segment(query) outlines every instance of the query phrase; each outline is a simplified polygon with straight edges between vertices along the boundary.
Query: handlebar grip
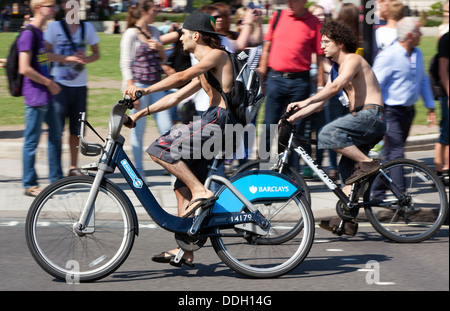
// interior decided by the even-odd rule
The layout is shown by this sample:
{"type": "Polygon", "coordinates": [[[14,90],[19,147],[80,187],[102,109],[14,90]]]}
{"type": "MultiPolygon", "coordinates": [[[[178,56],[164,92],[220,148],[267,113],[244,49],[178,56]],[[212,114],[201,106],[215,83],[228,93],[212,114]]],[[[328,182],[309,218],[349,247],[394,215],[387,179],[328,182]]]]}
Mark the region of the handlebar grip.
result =
{"type": "Polygon", "coordinates": [[[143,95],[141,91],[137,91],[135,94],[136,100],[140,99],[143,95]]]}

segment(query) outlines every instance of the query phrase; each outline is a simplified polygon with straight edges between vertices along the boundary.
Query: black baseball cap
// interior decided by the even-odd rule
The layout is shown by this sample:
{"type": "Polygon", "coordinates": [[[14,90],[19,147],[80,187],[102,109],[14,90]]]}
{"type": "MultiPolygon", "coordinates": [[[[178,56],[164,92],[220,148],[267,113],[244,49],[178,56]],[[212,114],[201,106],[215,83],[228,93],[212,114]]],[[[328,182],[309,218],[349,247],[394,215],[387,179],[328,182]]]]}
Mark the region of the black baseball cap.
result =
{"type": "Polygon", "coordinates": [[[183,28],[189,30],[194,31],[198,31],[211,34],[215,34],[220,36],[224,36],[226,35],[216,32],[216,23],[214,18],[207,13],[203,12],[194,12],[188,16],[185,20],[183,24],[183,28]]]}

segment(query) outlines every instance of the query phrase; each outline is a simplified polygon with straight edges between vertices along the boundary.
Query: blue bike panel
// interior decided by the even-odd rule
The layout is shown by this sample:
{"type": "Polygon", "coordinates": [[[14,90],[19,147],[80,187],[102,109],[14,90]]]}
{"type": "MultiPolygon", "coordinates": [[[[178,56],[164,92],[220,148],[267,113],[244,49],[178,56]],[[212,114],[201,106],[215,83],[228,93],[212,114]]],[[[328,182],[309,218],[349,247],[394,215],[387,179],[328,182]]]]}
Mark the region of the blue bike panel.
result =
{"type": "MultiPolygon", "coordinates": [[[[298,185],[284,176],[271,171],[249,171],[237,176],[235,180],[231,182],[250,202],[259,200],[263,201],[269,199],[273,200],[280,199],[286,200],[298,194],[301,189],[298,185]]],[[[212,210],[212,213],[223,213],[240,212],[244,206],[244,205],[229,189],[225,187],[218,191],[219,198],[216,202],[212,210]]]]}

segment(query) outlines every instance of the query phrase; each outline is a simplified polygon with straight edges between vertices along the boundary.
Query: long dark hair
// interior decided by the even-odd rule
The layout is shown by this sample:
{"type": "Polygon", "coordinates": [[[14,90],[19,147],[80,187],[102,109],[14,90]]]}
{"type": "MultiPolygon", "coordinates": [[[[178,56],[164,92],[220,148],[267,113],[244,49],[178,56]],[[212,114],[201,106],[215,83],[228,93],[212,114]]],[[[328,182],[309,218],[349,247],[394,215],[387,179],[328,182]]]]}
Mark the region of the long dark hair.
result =
{"type": "Polygon", "coordinates": [[[133,27],[140,18],[141,17],[143,12],[146,12],[151,9],[154,5],[154,1],[152,0],[138,0],[138,2],[134,5],[130,6],[128,10],[126,20],[127,24],[127,28],[133,27]]]}
{"type": "Polygon", "coordinates": [[[203,32],[199,31],[199,32],[202,36],[203,40],[207,46],[208,46],[214,49],[218,49],[225,50],[225,47],[222,45],[220,37],[217,35],[203,32]]]}

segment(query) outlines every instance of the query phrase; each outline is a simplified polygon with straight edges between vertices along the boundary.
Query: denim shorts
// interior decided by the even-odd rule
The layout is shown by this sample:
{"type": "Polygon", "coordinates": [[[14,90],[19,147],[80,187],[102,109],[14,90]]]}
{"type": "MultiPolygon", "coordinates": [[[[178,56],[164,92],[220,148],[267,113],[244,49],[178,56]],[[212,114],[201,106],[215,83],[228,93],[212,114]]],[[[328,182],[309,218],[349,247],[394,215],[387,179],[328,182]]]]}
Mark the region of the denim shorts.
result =
{"type": "Polygon", "coordinates": [[[361,110],[354,115],[349,113],[339,118],[324,126],[320,131],[318,137],[318,145],[319,149],[339,149],[355,145],[358,147],[367,145],[372,147],[383,138],[386,130],[386,124],[384,116],[384,113],[377,109],[367,109],[365,110],[361,110]]]}

